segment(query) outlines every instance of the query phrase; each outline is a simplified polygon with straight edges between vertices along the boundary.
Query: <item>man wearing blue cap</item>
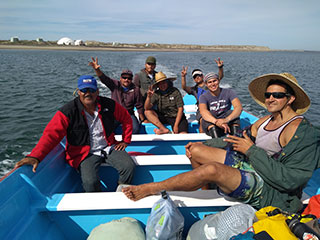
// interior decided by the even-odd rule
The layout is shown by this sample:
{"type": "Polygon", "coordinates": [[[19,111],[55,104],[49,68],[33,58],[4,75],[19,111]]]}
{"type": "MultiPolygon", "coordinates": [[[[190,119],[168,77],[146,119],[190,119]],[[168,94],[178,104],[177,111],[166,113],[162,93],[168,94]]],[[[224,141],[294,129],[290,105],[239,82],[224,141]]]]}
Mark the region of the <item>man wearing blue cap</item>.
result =
{"type": "Polygon", "coordinates": [[[35,172],[38,165],[53,148],[66,136],[66,162],[80,172],[83,187],[86,192],[94,192],[101,191],[98,171],[102,162],[106,162],[113,167],[119,172],[119,184],[129,184],[132,179],[135,166],[134,162],[125,150],[126,146],[131,142],[132,130],[132,122],[129,114],[127,110],[113,100],[109,98],[99,96],[96,79],[92,76],[88,75],[82,75],[78,81],[78,97],[61,107],[47,125],[38,143],[29,155],[17,163],[16,168],[26,164],[33,165],[33,172],[35,172]],[[122,136],[123,140],[119,142],[115,140],[114,125],[114,121],[119,121],[122,125],[123,132],[122,136]]]}

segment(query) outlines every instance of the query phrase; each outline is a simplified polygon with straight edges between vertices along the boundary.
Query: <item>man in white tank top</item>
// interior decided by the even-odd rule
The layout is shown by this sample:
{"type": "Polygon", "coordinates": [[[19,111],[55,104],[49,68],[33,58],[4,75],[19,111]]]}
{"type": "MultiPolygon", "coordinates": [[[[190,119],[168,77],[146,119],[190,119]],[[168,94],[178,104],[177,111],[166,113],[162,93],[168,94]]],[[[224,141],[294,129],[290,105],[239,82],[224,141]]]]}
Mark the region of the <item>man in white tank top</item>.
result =
{"type": "Polygon", "coordinates": [[[270,205],[292,212],[298,211],[302,206],[300,200],[302,189],[310,178],[315,168],[320,167],[319,161],[320,151],[319,145],[320,141],[320,134],[305,118],[299,115],[307,111],[310,105],[310,99],[291,74],[283,73],[279,74],[267,74],[254,79],[249,86],[249,91],[253,99],[260,105],[267,109],[270,114],[260,119],[251,126],[251,139],[245,130],[242,137],[230,135],[223,139],[219,138],[209,140],[204,143],[190,143],[186,145],[186,154],[189,158],[194,169],[160,182],[145,184],[137,186],[131,186],[122,190],[131,200],[138,200],[146,196],[157,193],[162,190],[173,191],[193,191],[199,188],[206,189],[209,183],[216,183],[219,193],[232,200],[250,204],[258,209],[270,205]],[[256,141],[250,140],[256,138],[256,141]]]}

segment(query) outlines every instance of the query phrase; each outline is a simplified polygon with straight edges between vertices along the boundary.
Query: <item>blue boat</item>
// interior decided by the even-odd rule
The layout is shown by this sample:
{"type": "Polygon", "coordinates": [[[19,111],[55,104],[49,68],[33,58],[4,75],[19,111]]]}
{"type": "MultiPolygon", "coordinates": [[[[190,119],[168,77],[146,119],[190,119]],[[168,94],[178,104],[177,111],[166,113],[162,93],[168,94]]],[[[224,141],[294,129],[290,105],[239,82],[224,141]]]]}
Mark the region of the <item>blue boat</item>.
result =
{"type": "MultiPolygon", "coordinates": [[[[86,239],[92,230],[99,225],[123,217],[131,217],[137,219],[145,227],[152,206],[160,197],[159,195],[147,197],[136,202],[127,199],[122,192],[116,192],[118,175],[115,170],[107,166],[102,166],[100,173],[103,192],[95,193],[83,193],[79,174],[65,162],[64,144],[62,141],[39,165],[35,174],[31,170],[31,166],[24,166],[13,171],[0,181],[0,239],[86,239]]],[[[141,132],[146,134],[133,135],[132,141],[127,150],[132,156],[137,165],[135,177],[132,184],[138,184],[162,180],[180,173],[191,170],[191,165],[185,154],[184,145],[191,141],[202,141],[210,138],[206,135],[197,133],[197,124],[192,120],[193,112],[187,111],[194,108],[190,103],[194,104],[194,100],[187,97],[183,100],[187,103],[185,110],[188,117],[190,134],[174,134],[156,135],[152,134],[154,126],[150,124],[143,124],[141,132]]],[[[228,201],[216,193],[216,189],[191,192],[169,192],[171,197],[185,218],[184,236],[195,221],[202,219],[204,215],[219,212],[236,203],[228,201]]],[[[305,190],[304,200],[313,195],[320,193],[319,183],[320,177],[320,172],[316,171],[305,190]]],[[[254,122],[257,118],[243,111],[241,118],[242,127],[254,122]]]]}

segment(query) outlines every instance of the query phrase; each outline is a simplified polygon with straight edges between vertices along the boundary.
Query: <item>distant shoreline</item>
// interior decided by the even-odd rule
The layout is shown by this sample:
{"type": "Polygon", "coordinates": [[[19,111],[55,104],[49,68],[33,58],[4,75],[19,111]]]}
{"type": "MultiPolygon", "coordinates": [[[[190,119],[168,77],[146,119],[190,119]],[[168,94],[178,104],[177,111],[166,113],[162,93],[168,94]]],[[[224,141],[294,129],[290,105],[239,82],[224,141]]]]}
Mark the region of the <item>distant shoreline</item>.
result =
{"type": "Polygon", "coordinates": [[[158,48],[154,48],[150,47],[151,48],[129,47],[116,47],[94,46],[52,46],[48,46],[22,45],[17,44],[13,45],[4,44],[0,44],[0,49],[10,49],[33,50],[56,50],[79,51],[131,51],[154,52],[228,52],[226,51],[233,52],[231,51],[237,52],[244,51],[249,52],[253,52],[276,51],[265,47],[258,47],[236,46],[228,46],[206,47],[201,47],[201,49],[196,48],[180,47],[163,48],[163,47],[158,48]]]}

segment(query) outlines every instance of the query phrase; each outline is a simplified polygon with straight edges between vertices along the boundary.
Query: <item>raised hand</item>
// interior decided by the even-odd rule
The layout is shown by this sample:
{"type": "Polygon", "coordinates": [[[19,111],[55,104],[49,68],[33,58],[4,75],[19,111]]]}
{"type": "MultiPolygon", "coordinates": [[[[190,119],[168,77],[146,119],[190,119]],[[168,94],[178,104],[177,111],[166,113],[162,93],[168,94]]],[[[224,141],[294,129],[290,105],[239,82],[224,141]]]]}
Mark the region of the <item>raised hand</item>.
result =
{"type": "Polygon", "coordinates": [[[154,93],[154,90],[152,85],[150,85],[148,90],[147,93],[147,97],[150,97],[151,98],[154,93]]]}
{"type": "Polygon", "coordinates": [[[93,60],[87,64],[90,66],[92,66],[93,69],[96,70],[100,68],[101,67],[98,63],[98,59],[97,56],[95,60],[93,57],[91,59],[93,60]]]}
{"type": "Polygon", "coordinates": [[[222,67],[224,62],[220,59],[220,56],[217,61],[217,59],[215,59],[215,61],[218,67],[222,67]]]}
{"type": "Polygon", "coordinates": [[[187,67],[182,66],[181,76],[184,77],[188,74],[187,73],[188,67],[186,66],[187,67]]]}

